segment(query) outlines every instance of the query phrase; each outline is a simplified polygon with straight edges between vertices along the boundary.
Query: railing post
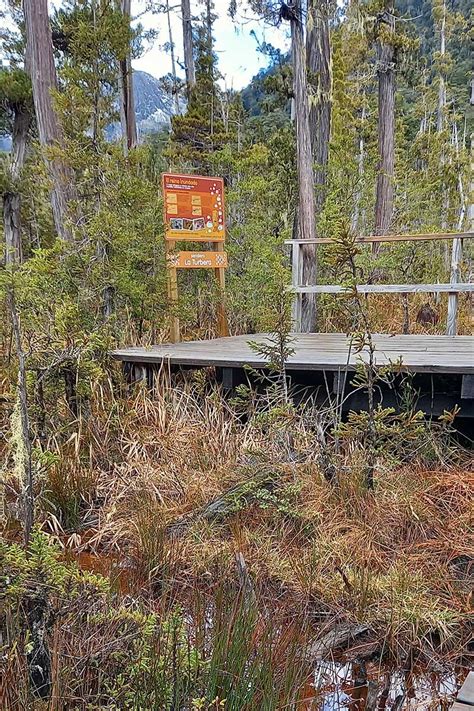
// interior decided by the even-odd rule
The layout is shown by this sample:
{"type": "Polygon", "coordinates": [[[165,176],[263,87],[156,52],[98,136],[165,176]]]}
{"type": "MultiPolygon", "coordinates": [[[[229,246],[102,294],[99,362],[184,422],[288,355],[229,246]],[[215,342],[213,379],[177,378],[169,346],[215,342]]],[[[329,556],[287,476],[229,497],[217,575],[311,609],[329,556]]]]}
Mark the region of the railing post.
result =
{"type": "MultiPolygon", "coordinates": [[[[297,287],[301,285],[301,246],[299,242],[295,240],[291,246],[292,248],[292,286],[297,287]]],[[[300,333],[301,331],[302,309],[302,295],[299,293],[295,293],[293,297],[292,308],[292,316],[293,328],[295,332],[300,333]]]]}
{"type": "MultiPolygon", "coordinates": [[[[451,336],[457,335],[458,292],[450,292],[448,296],[448,305],[447,324],[446,335],[451,336]]],[[[462,239],[454,239],[453,243],[451,259],[451,268],[450,283],[456,286],[459,282],[460,270],[460,264],[462,252],[462,239]]]]}

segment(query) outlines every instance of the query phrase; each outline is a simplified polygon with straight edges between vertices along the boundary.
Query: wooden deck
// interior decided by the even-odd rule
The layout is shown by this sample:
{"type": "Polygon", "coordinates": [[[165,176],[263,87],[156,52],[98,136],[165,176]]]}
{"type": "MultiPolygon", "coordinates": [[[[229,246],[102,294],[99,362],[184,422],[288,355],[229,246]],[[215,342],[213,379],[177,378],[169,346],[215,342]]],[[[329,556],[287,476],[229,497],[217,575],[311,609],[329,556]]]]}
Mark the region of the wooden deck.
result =
{"type": "Polygon", "coordinates": [[[473,711],[474,707],[474,672],[470,671],[458,693],[457,699],[451,707],[452,711],[473,711]]]}
{"type": "MultiPolygon", "coordinates": [[[[401,360],[405,370],[418,373],[474,375],[474,336],[390,335],[378,334],[373,336],[376,347],[375,361],[377,365],[384,365],[401,360]]],[[[228,337],[204,341],[192,341],[173,344],[163,344],[150,347],[130,347],[116,350],[111,354],[113,358],[124,362],[142,364],[168,364],[172,366],[240,368],[247,364],[254,367],[262,367],[266,363],[249,345],[249,341],[264,341],[269,334],[255,334],[228,337]]],[[[327,371],[352,370],[360,355],[355,352],[350,340],[345,334],[316,333],[312,334],[295,334],[293,344],[295,352],[288,362],[287,370],[304,371],[327,371]]]]}

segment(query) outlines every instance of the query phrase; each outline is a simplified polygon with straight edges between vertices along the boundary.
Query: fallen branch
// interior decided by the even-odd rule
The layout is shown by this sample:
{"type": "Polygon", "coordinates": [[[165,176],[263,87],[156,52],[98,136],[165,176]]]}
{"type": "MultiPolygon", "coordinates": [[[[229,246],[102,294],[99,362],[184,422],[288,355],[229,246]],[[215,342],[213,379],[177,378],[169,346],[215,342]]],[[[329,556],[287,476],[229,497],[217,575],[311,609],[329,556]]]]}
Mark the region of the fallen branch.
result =
{"type": "Polygon", "coordinates": [[[221,520],[225,518],[236,511],[249,504],[256,490],[265,490],[270,491],[277,487],[275,470],[267,470],[254,477],[238,483],[213,500],[168,526],[165,532],[171,537],[178,537],[184,534],[187,529],[193,524],[198,521],[212,521],[221,520]]]}
{"type": "Polygon", "coordinates": [[[365,624],[360,624],[346,623],[337,625],[321,638],[315,641],[311,646],[308,653],[311,658],[316,662],[321,660],[339,650],[346,649],[361,636],[371,631],[371,628],[365,624]]]}

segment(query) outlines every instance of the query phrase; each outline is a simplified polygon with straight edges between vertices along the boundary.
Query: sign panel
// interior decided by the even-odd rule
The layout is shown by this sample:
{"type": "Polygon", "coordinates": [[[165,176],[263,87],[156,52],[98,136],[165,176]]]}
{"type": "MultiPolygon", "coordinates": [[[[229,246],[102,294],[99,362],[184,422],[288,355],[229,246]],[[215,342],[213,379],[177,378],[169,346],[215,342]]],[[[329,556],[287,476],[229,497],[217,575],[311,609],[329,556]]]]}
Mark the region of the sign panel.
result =
{"type": "Polygon", "coordinates": [[[168,266],[171,268],[226,268],[228,264],[226,252],[213,252],[209,251],[201,252],[179,251],[168,254],[167,259],[168,266]]]}
{"type": "Polygon", "coordinates": [[[208,241],[221,241],[225,239],[224,197],[224,186],[222,178],[174,174],[163,174],[164,219],[165,223],[165,238],[169,240],[208,241]]]}

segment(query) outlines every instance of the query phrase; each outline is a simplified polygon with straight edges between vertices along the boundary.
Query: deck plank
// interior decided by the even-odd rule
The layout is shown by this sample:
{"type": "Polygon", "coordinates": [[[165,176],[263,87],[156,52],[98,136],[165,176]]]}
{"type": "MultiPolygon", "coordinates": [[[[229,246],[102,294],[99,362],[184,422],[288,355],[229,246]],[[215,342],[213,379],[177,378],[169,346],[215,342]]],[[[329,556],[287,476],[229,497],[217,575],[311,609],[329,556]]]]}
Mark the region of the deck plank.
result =
{"type": "MultiPolygon", "coordinates": [[[[474,373],[474,336],[447,336],[374,334],[373,339],[376,347],[375,360],[379,366],[402,359],[403,367],[413,372],[442,373],[474,373]]],[[[205,341],[191,341],[175,344],[168,343],[146,347],[138,346],[118,349],[112,352],[112,357],[122,361],[144,363],[165,363],[201,367],[209,366],[240,367],[245,364],[259,367],[265,362],[249,345],[249,341],[264,342],[269,334],[259,334],[233,336],[205,341]]],[[[352,369],[361,357],[367,360],[367,352],[357,353],[353,344],[345,334],[294,334],[292,345],[295,351],[288,361],[288,370],[327,370],[352,369]]]]}
{"type": "Polygon", "coordinates": [[[474,705],[474,672],[470,671],[467,676],[457,695],[457,701],[466,704],[470,705],[472,708],[474,705]]]}

